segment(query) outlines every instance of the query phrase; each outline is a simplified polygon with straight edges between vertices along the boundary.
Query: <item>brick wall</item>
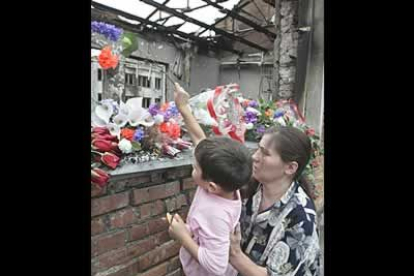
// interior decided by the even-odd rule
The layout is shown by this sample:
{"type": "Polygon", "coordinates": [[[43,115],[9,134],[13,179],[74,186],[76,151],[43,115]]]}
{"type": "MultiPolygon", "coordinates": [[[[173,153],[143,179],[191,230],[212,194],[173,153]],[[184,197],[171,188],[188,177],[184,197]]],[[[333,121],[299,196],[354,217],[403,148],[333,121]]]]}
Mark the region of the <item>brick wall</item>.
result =
{"type": "Polygon", "coordinates": [[[93,276],[176,276],[182,275],[178,254],[180,246],[177,242],[171,240],[168,234],[168,224],[162,220],[166,212],[177,212],[185,219],[195,191],[195,186],[191,176],[192,167],[188,165],[180,167],[163,170],[152,171],[114,177],[108,185],[102,189],[92,186],[91,195],[91,267],[93,276]]]}

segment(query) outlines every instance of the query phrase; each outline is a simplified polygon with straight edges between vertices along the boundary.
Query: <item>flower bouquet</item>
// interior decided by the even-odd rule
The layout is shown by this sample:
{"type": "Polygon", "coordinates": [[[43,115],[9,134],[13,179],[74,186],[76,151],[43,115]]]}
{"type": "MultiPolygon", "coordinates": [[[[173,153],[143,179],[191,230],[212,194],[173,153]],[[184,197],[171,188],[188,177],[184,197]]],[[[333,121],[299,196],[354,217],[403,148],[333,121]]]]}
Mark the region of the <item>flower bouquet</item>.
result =
{"type": "Polygon", "coordinates": [[[230,85],[218,86],[213,90],[209,90],[190,98],[189,103],[190,107],[193,111],[193,113],[197,120],[201,125],[211,127],[212,131],[217,135],[223,135],[228,136],[237,141],[244,143],[245,130],[245,124],[243,116],[243,110],[238,99],[240,97],[239,86],[236,84],[228,84],[230,85]]]}
{"type": "Polygon", "coordinates": [[[109,178],[109,176],[105,169],[114,169],[123,162],[139,163],[156,159],[163,155],[171,157],[175,157],[180,151],[190,148],[192,144],[181,139],[181,128],[177,122],[179,113],[174,104],[165,104],[161,106],[153,105],[147,110],[142,107],[142,97],[130,98],[126,103],[120,102],[120,104],[111,99],[102,100],[92,114],[92,119],[91,136],[92,140],[91,149],[91,182],[100,186],[105,185],[109,178]]]}
{"type": "Polygon", "coordinates": [[[114,69],[118,66],[121,53],[125,57],[130,55],[134,51],[138,48],[137,38],[135,34],[128,32],[124,32],[124,30],[113,25],[102,22],[94,21],[91,24],[91,40],[101,48],[101,50],[98,56],[98,60],[101,67],[106,70],[111,68],[114,69]]]}

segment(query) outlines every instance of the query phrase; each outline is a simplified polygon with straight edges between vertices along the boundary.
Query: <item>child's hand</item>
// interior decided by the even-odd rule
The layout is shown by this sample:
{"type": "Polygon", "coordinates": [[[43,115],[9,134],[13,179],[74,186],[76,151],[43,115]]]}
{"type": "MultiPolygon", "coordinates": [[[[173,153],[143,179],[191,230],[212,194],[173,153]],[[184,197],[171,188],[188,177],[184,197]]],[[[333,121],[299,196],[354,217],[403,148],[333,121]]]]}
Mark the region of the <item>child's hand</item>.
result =
{"type": "Polygon", "coordinates": [[[186,226],[185,222],[182,219],[178,214],[175,214],[170,225],[169,229],[169,233],[171,237],[181,242],[187,236],[191,237],[191,233],[186,226]]]}
{"type": "Polygon", "coordinates": [[[175,83],[174,98],[175,103],[177,107],[185,106],[188,104],[189,94],[177,83],[175,83]]]}

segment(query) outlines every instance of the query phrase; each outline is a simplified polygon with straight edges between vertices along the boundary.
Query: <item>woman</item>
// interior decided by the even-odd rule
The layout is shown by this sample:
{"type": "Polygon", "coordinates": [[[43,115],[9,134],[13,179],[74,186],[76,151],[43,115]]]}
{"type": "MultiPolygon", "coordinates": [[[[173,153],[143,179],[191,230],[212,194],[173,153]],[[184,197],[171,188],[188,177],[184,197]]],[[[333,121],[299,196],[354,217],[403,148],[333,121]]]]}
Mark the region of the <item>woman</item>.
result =
{"type": "Polygon", "coordinates": [[[320,257],[319,240],[317,229],[315,206],[302,187],[298,179],[309,161],[311,152],[311,143],[308,137],[299,130],[293,127],[279,127],[267,131],[261,139],[258,149],[253,156],[253,176],[258,183],[252,193],[248,194],[243,204],[240,226],[231,237],[230,263],[242,276],[265,275],[320,275],[319,262],[320,257]]]}

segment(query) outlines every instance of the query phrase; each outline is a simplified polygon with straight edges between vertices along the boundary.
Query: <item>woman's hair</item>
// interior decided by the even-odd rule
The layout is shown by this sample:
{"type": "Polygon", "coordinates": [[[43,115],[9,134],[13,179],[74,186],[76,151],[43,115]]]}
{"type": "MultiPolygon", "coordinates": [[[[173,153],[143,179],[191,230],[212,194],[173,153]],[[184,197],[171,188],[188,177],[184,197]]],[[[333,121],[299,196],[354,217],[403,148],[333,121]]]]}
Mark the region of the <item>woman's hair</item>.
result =
{"type": "MultiPolygon", "coordinates": [[[[307,135],[295,127],[283,126],[269,128],[265,131],[265,135],[271,135],[270,145],[280,156],[283,162],[287,163],[295,161],[299,165],[293,179],[297,180],[302,187],[309,196],[311,195],[310,185],[302,175],[302,173],[310,160],[311,154],[311,142],[307,135]]],[[[242,189],[243,198],[249,197],[253,195],[257,188],[258,184],[256,180],[252,179],[251,182],[242,189]]]]}

